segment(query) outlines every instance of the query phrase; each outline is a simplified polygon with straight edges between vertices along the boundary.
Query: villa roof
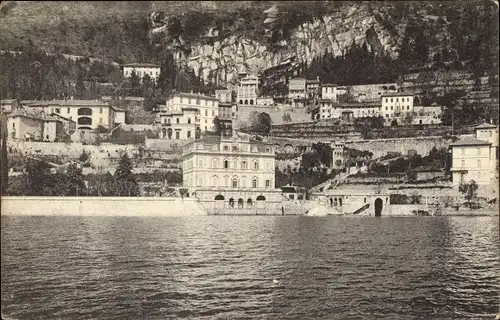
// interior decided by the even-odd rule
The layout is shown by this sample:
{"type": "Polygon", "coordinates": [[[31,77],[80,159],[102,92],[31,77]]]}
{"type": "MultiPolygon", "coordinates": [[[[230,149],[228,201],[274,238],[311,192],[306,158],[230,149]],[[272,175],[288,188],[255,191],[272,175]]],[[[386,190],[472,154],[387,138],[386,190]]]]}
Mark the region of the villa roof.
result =
{"type": "Polygon", "coordinates": [[[327,83],[322,85],[324,87],[335,87],[338,85],[336,84],[331,83],[327,83]]]}
{"type": "Polygon", "coordinates": [[[121,66],[128,67],[157,67],[159,68],[160,66],[156,64],[148,63],[130,63],[128,64],[124,64],[121,66]]]}
{"type": "Polygon", "coordinates": [[[171,94],[167,100],[172,97],[176,96],[190,98],[203,99],[216,101],[217,99],[214,97],[212,97],[201,94],[190,93],[178,92],[179,93],[175,93],[171,94]]]}
{"type": "Polygon", "coordinates": [[[406,96],[414,96],[414,94],[409,92],[394,92],[392,93],[384,93],[379,96],[384,97],[389,97],[406,96]]]}
{"type": "Polygon", "coordinates": [[[364,102],[346,103],[342,103],[334,102],[334,100],[328,99],[320,99],[317,101],[322,102],[332,102],[334,107],[345,108],[354,108],[373,107],[379,107],[381,104],[378,102],[364,102]]]}
{"type": "Polygon", "coordinates": [[[484,122],[486,123],[483,123],[473,128],[476,130],[479,129],[494,129],[498,127],[492,124],[488,123],[484,122]]]}
{"type": "Polygon", "coordinates": [[[487,141],[478,139],[473,137],[468,137],[461,139],[454,143],[450,144],[450,146],[465,146],[484,145],[491,145],[491,143],[487,141]]]}
{"type": "Polygon", "coordinates": [[[40,101],[35,101],[28,103],[26,103],[30,106],[43,106],[52,105],[73,106],[108,106],[113,107],[106,102],[95,100],[38,100],[40,101]]]}
{"type": "Polygon", "coordinates": [[[306,80],[306,79],[302,77],[293,77],[295,78],[291,78],[290,81],[295,80],[307,81],[306,80]]]}

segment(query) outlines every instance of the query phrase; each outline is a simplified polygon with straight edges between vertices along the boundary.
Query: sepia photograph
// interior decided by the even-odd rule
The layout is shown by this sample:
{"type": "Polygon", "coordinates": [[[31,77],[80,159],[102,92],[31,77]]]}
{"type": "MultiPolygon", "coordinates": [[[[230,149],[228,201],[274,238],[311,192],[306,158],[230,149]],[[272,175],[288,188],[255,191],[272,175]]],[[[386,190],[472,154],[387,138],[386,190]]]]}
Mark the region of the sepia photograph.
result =
{"type": "Polygon", "coordinates": [[[496,0],[428,1],[0,1],[0,94],[1,318],[8,320],[51,319],[289,319],[500,320],[499,114],[499,6],[496,0]]]}

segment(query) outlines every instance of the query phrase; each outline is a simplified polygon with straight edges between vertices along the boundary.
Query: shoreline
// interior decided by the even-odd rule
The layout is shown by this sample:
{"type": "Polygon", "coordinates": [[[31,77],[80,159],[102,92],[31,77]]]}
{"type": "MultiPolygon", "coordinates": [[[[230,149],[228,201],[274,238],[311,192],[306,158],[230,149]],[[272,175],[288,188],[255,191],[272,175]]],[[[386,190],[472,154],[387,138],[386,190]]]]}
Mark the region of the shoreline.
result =
{"type": "MultiPolygon", "coordinates": [[[[163,216],[167,217],[182,216],[296,216],[310,217],[315,215],[309,215],[301,212],[302,208],[288,208],[284,214],[276,212],[266,212],[253,214],[241,213],[210,214],[196,198],[160,197],[63,197],[41,196],[20,197],[16,196],[3,196],[1,200],[1,216],[8,216],[163,216]]],[[[493,208],[475,209],[464,209],[457,210],[443,210],[439,215],[429,215],[434,217],[441,216],[466,216],[470,217],[489,216],[499,216],[498,209],[493,208]]],[[[380,217],[430,217],[410,214],[399,214],[398,210],[390,211],[380,217]]],[[[372,215],[362,214],[328,214],[316,216],[363,216],[376,218],[372,215]]]]}

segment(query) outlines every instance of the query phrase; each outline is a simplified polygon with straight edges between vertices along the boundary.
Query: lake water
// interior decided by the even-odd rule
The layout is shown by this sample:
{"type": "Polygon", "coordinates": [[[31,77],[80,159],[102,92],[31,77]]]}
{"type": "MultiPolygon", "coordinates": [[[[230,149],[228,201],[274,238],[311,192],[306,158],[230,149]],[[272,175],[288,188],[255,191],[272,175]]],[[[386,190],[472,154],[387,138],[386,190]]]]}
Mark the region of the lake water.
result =
{"type": "Polygon", "coordinates": [[[360,319],[493,319],[500,305],[499,217],[342,217],[260,216],[246,217],[214,216],[192,217],[32,217],[1,216],[1,282],[2,316],[17,319],[360,319]]]}

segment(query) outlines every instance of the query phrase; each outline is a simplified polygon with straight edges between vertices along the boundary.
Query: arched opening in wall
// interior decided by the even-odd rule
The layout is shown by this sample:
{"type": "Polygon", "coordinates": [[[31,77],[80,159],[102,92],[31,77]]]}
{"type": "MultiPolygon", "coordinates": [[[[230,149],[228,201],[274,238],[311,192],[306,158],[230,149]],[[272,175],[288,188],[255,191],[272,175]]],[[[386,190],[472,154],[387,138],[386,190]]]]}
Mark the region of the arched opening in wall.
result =
{"type": "Polygon", "coordinates": [[[330,202],[330,206],[333,207],[333,198],[330,198],[329,200],[330,202]]]}
{"type": "Polygon", "coordinates": [[[342,198],[339,198],[339,206],[342,206],[342,198]]]}
{"type": "Polygon", "coordinates": [[[252,207],[252,200],[253,199],[249,198],[247,200],[247,207],[250,208],[252,207]]]}
{"type": "Polygon", "coordinates": [[[92,109],[88,108],[79,108],[77,112],[78,116],[84,115],[87,116],[91,116],[92,114],[92,109]]]}
{"type": "Polygon", "coordinates": [[[172,138],[173,130],[170,128],[167,129],[168,139],[171,139],[172,138]]]}
{"type": "Polygon", "coordinates": [[[223,201],[224,200],[224,196],[219,194],[220,195],[216,195],[215,198],[216,201],[221,201],[222,200],[223,201]]]}
{"type": "Polygon", "coordinates": [[[89,117],[82,117],[78,118],[78,125],[92,125],[92,119],[89,117]]]}
{"type": "Polygon", "coordinates": [[[334,201],[333,206],[337,207],[336,206],[338,205],[338,201],[337,198],[334,198],[334,201]]]}
{"type": "Polygon", "coordinates": [[[242,198],[239,198],[238,201],[238,208],[241,209],[243,208],[244,202],[242,198]]]}
{"type": "Polygon", "coordinates": [[[229,207],[234,208],[234,200],[235,199],[231,198],[229,200],[229,207]]]}
{"type": "Polygon", "coordinates": [[[383,204],[383,200],[381,198],[377,198],[374,203],[375,212],[375,216],[381,216],[382,214],[383,204]]]}
{"type": "Polygon", "coordinates": [[[265,201],[266,199],[263,195],[259,195],[256,199],[258,201],[265,201]]]}
{"type": "Polygon", "coordinates": [[[254,103],[253,99],[251,99],[249,100],[250,104],[251,105],[255,104],[254,103]]]}
{"type": "Polygon", "coordinates": [[[243,100],[239,100],[239,104],[243,104],[243,100]]]}
{"type": "Polygon", "coordinates": [[[165,138],[167,134],[167,132],[166,128],[162,128],[162,137],[165,138]]]}
{"type": "Polygon", "coordinates": [[[244,104],[247,105],[248,104],[248,100],[246,100],[248,99],[244,100],[244,104]]]}

